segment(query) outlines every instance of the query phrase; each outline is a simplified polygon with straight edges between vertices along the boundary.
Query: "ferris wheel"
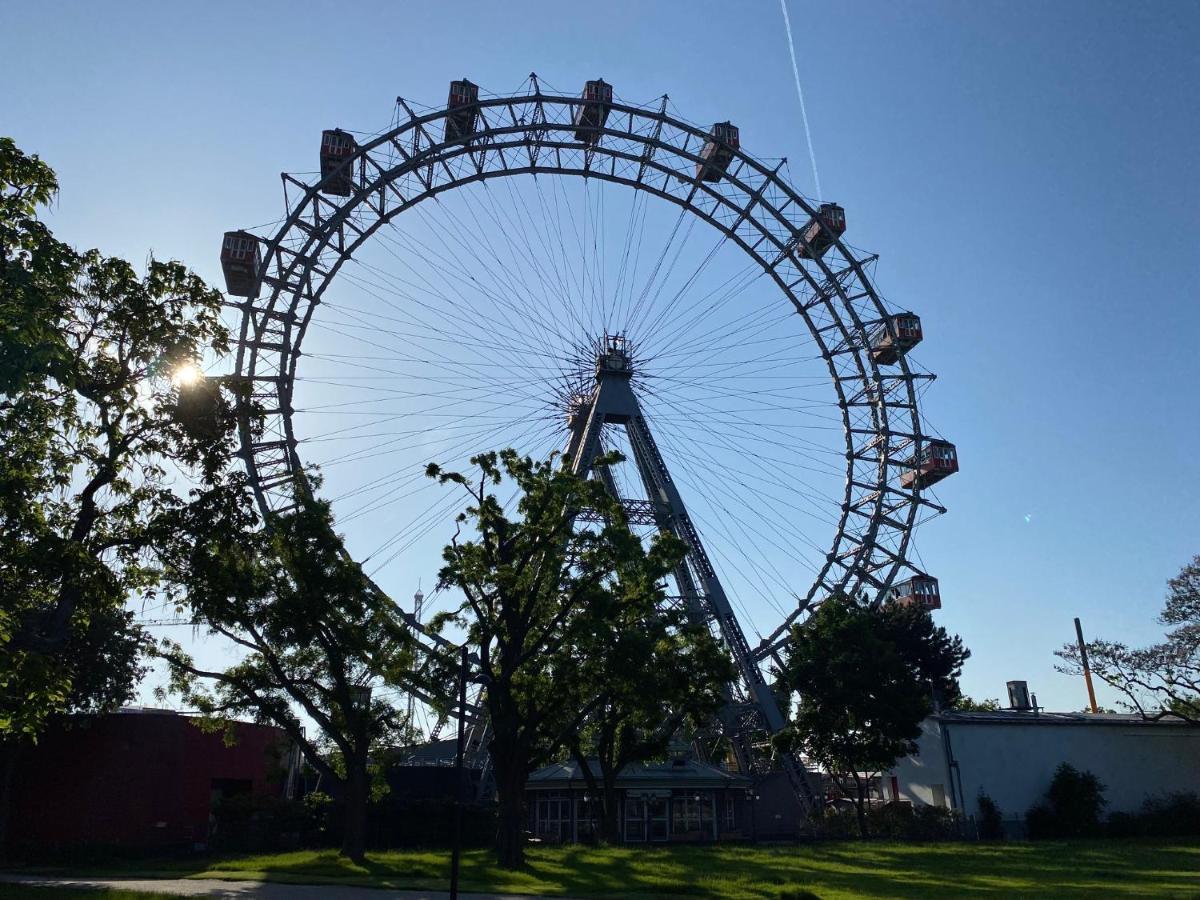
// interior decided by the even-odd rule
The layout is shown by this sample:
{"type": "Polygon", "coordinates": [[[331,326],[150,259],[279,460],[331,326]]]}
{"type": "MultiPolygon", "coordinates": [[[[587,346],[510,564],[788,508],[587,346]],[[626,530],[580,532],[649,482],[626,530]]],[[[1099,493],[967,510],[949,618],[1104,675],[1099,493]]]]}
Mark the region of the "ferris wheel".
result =
{"type": "Polygon", "coordinates": [[[604,80],[588,81],[580,95],[553,90],[533,75],[519,92],[492,96],[467,79],[452,81],[446,105],[428,109],[400,97],[391,126],[371,136],[332,128],[321,135],[318,173],[282,176],[287,216],[274,228],[226,233],[221,256],[229,294],[243,298],[236,370],[267,419],[261,434],[242,423],[243,454],[260,507],[281,513],[297,506],[316,466],[351,555],[393,597],[435,571],[461,501],[423,477],[425,464],[464,465],[473,454],[510,446],[536,458],[561,450],[585,476],[598,452],[620,449],[627,462],[597,471],[643,533],[672,530],[690,549],[673,578],[673,599],[703,617],[732,654],[740,674],[723,724],[731,734],[778,730],[783,720],[763,674],[785,647],[790,628],[826,598],[840,594],[940,607],[939,587],[915,553],[912,534],[920,522],[945,510],[929,489],[959,467],[954,445],[929,433],[918,406],[931,377],[908,356],[923,336],[918,315],[886,304],[870,281],[876,258],[846,242],[847,214],[838,204],[809,200],[787,184],[785,160],[761,160],[742,150],[740,130],[728,120],[701,127],[679,117],[665,96],[650,104],[625,103],[604,80]]]}

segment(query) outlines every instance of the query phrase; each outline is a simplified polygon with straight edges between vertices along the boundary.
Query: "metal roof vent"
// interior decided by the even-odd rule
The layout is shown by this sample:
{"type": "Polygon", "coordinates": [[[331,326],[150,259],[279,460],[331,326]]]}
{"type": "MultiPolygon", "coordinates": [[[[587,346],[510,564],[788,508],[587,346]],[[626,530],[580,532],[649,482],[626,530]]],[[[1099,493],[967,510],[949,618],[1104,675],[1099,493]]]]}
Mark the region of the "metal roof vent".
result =
{"type": "Polygon", "coordinates": [[[1009,701],[1009,708],[1018,711],[1030,711],[1034,708],[1031,702],[1029,689],[1026,681],[1020,680],[1007,682],[1007,686],[1009,701]]]}

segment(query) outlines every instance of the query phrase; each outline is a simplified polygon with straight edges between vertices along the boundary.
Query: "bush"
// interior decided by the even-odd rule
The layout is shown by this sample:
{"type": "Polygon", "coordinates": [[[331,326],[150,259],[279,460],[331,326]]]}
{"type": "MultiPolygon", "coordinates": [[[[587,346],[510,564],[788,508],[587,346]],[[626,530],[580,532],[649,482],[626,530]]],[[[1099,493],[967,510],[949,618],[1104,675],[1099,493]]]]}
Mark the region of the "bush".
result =
{"type": "MultiPolygon", "coordinates": [[[[870,805],[866,811],[868,834],[870,838],[904,841],[932,841],[953,840],[961,837],[960,822],[953,812],[945,808],[926,805],[914,805],[905,801],[870,805]]],[[[825,839],[853,839],[859,837],[857,818],[853,809],[840,809],[826,808],[818,824],[818,834],[825,839]]]]}
{"type": "Polygon", "coordinates": [[[1115,813],[1110,816],[1105,829],[1108,835],[1114,837],[1183,837],[1200,836],[1200,796],[1194,793],[1177,792],[1146,798],[1139,813],[1115,813]]]}
{"type": "Polygon", "coordinates": [[[284,799],[270,795],[254,794],[239,794],[220,799],[214,806],[210,846],[216,851],[255,851],[293,849],[307,842],[316,825],[312,811],[304,802],[284,799]]]}
{"type": "Polygon", "coordinates": [[[1177,792],[1161,796],[1148,798],[1144,803],[1139,818],[1145,835],[1158,837],[1200,836],[1200,797],[1195,793],[1177,792]]]}
{"type": "Polygon", "coordinates": [[[1043,800],[1026,813],[1026,823],[1030,839],[1065,838],[1093,835],[1100,831],[1100,815],[1106,803],[1103,794],[1106,786],[1090,771],[1081,772],[1069,764],[1063,762],[1057,769],[1043,800]]]}
{"type": "Polygon", "coordinates": [[[1005,836],[1001,811],[993,799],[981,790],[977,797],[978,817],[977,827],[979,840],[992,841],[1002,840],[1005,836]]]}

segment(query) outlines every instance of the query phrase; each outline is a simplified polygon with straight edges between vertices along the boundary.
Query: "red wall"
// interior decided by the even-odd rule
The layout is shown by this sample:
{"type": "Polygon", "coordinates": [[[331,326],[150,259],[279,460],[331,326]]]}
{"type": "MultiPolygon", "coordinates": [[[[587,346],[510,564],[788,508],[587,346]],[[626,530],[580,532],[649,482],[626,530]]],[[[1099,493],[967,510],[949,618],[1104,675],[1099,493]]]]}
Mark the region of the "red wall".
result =
{"type": "Polygon", "coordinates": [[[77,718],[69,727],[42,734],[37,745],[26,749],[17,763],[9,830],[13,845],[41,848],[82,843],[134,847],[189,846],[207,841],[213,779],[249,780],[255,793],[281,793],[284,773],[281,767],[287,741],[277,728],[246,723],[236,724],[237,743],[225,747],[222,734],[204,734],[188,716],[152,711],[77,718]]]}

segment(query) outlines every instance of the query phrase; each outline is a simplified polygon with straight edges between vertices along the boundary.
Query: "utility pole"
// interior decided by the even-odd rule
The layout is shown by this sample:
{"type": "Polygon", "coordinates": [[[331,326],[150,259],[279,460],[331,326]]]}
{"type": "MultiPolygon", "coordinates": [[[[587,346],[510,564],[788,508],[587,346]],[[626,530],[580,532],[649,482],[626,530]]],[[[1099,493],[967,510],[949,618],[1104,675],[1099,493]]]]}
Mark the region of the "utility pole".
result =
{"type": "Polygon", "coordinates": [[[1099,712],[1096,700],[1082,628],[1080,619],[1075,616],[1074,621],[1083,673],[1088,693],[1090,708],[1093,715],[1099,712]]]}
{"type": "Polygon", "coordinates": [[[458,900],[458,888],[461,845],[462,810],[463,803],[464,749],[464,723],[466,704],[466,690],[468,667],[468,649],[465,643],[460,649],[460,667],[458,689],[458,720],[455,774],[455,790],[452,855],[450,890],[450,900],[458,900]]]}

